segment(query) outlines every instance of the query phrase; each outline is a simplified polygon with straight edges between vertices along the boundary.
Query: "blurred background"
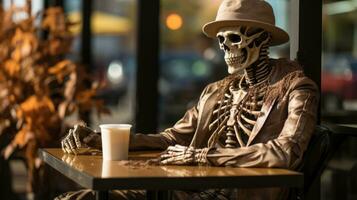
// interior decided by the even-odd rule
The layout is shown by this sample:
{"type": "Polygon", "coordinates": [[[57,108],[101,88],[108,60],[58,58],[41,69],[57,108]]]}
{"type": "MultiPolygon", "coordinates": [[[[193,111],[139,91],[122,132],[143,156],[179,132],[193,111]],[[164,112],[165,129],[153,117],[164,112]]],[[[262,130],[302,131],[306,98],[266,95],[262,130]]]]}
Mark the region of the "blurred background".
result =
{"type": "MultiPolygon", "coordinates": [[[[91,12],[87,14],[85,1],[75,0],[52,1],[32,0],[32,12],[35,13],[53,4],[62,7],[66,16],[70,22],[77,22],[70,29],[73,39],[71,50],[65,57],[80,63],[86,55],[90,56],[85,62],[88,72],[92,75],[94,80],[104,84],[98,91],[98,97],[103,99],[111,114],[99,117],[93,112],[88,112],[87,119],[93,129],[98,129],[98,124],[105,123],[130,123],[136,125],[137,85],[137,76],[138,64],[136,60],[138,43],[137,38],[138,6],[136,0],[92,0],[91,12]],[[83,30],[83,23],[90,21],[90,29],[83,30]],[[88,41],[90,35],[90,45],[86,46],[82,43],[88,41]],[[89,15],[87,19],[82,18],[89,15]]],[[[157,111],[157,130],[161,131],[171,126],[181,117],[187,109],[195,104],[205,85],[223,78],[227,73],[225,62],[217,41],[205,37],[201,30],[203,24],[214,19],[220,0],[214,0],[183,0],[161,0],[160,4],[159,41],[159,67],[157,77],[158,88],[157,111]]],[[[323,6],[322,25],[323,29],[322,38],[321,97],[321,119],[337,123],[357,123],[357,0],[323,0],[323,6]]],[[[343,144],[334,157],[322,177],[322,184],[321,195],[322,199],[357,199],[357,168],[355,164],[357,153],[357,144],[356,139],[352,138],[343,144]]],[[[290,4],[291,0],[268,0],[273,7],[276,17],[276,24],[291,34],[290,4]]],[[[26,192],[25,180],[27,176],[25,166],[16,160],[11,163],[11,168],[14,175],[13,187],[15,192],[19,194],[21,198],[32,198],[26,192]]],[[[271,49],[270,54],[272,58],[290,57],[289,43],[271,49]]],[[[26,0],[1,0],[2,4],[5,10],[13,4],[21,6],[26,0]]],[[[78,114],[67,116],[65,120],[70,121],[76,118],[78,114]]],[[[149,97],[154,91],[145,91],[149,97]]]]}

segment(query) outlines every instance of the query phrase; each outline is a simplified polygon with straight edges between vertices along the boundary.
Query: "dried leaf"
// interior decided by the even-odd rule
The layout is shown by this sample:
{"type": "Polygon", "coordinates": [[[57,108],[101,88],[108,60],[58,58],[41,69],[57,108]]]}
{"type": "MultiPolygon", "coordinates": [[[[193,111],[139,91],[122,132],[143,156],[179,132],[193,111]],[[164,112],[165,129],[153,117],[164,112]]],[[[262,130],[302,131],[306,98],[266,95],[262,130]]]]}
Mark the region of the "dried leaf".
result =
{"type": "Polygon", "coordinates": [[[10,60],[6,60],[4,64],[5,70],[11,77],[13,77],[17,74],[18,74],[20,70],[20,66],[19,63],[12,59],[8,59],[10,60]]]}
{"type": "Polygon", "coordinates": [[[42,22],[42,28],[47,29],[52,32],[64,32],[66,29],[66,24],[62,8],[58,7],[50,7],[52,8],[48,8],[45,13],[45,17],[42,22]]]}
{"type": "Polygon", "coordinates": [[[17,132],[15,137],[11,142],[10,144],[5,147],[3,154],[6,160],[7,159],[10,157],[17,148],[22,148],[27,144],[29,140],[34,138],[34,135],[28,127],[24,127],[19,131],[17,132]]]}
{"type": "Polygon", "coordinates": [[[57,80],[61,83],[63,82],[65,76],[66,76],[71,73],[75,71],[75,66],[71,61],[67,60],[64,60],[57,63],[57,64],[52,67],[51,66],[48,70],[48,73],[51,74],[56,75],[57,80]]]}
{"type": "Polygon", "coordinates": [[[57,115],[53,102],[47,97],[46,96],[40,97],[33,95],[34,96],[30,96],[27,100],[20,104],[19,108],[16,110],[16,114],[18,119],[24,119],[25,121],[30,127],[37,126],[41,125],[41,123],[46,123],[46,120],[52,115],[57,115]]]}
{"type": "Polygon", "coordinates": [[[18,146],[16,147],[22,148],[27,144],[28,140],[32,139],[34,138],[34,134],[31,131],[26,125],[25,127],[20,130],[16,135],[13,141],[13,145],[18,146]]]}
{"type": "Polygon", "coordinates": [[[25,32],[23,31],[19,28],[17,28],[13,37],[11,41],[11,45],[14,47],[14,50],[11,54],[12,59],[16,60],[14,61],[19,61],[25,57],[28,56],[37,48],[38,44],[36,36],[33,32],[25,32]]]}

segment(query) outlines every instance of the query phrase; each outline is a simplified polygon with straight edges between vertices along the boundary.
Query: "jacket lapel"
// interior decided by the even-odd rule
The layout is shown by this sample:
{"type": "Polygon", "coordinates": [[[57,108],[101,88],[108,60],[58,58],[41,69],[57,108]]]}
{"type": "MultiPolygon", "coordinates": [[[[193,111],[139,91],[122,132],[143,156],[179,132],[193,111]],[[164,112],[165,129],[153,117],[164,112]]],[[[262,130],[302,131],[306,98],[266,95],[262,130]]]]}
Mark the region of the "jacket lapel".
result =
{"type": "Polygon", "coordinates": [[[196,130],[191,142],[190,146],[192,146],[197,148],[201,148],[203,143],[201,142],[207,140],[208,136],[208,131],[204,129],[209,127],[205,124],[209,123],[209,121],[211,117],[215,104],[217,98],[217,94],[216,96],[218,90],[215,89],[215,90],[210,93],[205,94],[203,97],[200,101],[200,105],[198,109],[198,120],[196,130]]]}
{"type": "Polygon", "coordinates": [[[274,104],[276,100],[276,98],[270,103],[263,103],[261,111],[262,111],[262,115],[258,117],[256,122],[255,126],[254,126],[250,136],[249,137],[247,144],[248,147],[257,135],[261,129],[270,113],[274,104]]]}

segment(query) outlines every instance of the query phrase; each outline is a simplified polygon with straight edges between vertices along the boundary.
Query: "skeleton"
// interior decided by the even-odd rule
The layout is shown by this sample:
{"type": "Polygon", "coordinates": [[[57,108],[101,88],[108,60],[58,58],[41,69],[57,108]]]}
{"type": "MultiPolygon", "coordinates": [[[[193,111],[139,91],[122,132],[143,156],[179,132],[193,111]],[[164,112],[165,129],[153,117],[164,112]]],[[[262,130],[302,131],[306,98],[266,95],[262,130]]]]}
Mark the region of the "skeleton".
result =
{"type": "MultiPolygon", "coordinates": [[[[188,110],[182,118],[172,127],[158,134],[134,134],[130,136],[130,150],[154,149],[162,149],[167,148],[161,155],[149,164],[157,162],[164,165],[203,165],[241,167],[271,167],[297,169],[303,160],[303,155],[315,127],[318,96],[318,90],[313,81],[306,77],[298,63],[283,59],[268,59],[268,46],[283,44],[290,39],[286,32],[275,25],[275,18],[272,8],[266,1],[258,0],[223,0],[218,10],[216,20],[205,24],[202,29],[207,36],[213,38],[217,36],[220,48],[224,51],[224,57],[230,75],[219,81],[208,85],[202,93],[197,105],[188,110]]],[[[208,190],[198,188],[194,191],[172,191],[172,196],[181,199],[271,199],[291,197],[291,193],[284,188],[279,188],[259,190],[231,189],[220,189],[208,190]]],[[[64,151],[71,153],[76,152],[77,142],[81,147],[81,137],[85,139],[86,134],[77,133],[87,129],[78,128],[71,131],[63,144],[64,151]]],[[[67,199],[81,199],[83,193],[69,194],[67,199]]],[[[123,195],[130,198],[136,191],[123,195]]],[[[146,193],[141,193],[140,199],[147,198],[146,193]]],[[[187,168],[177,168],[184,174],[187,168]]],[[[83,143],[90,148],[89,141],[83,143]]],[[[205,177],[210,174],[200,174],[205,177]]],[[[164,171],[167,167],[161,166],[164,171]]]]}
{"type": "MultiPolygon", "coordinates": [[[[220,145],[226,148],[244,147],[250,135],[258,117],[261,113],[261,109],[266,91],[269,84],[268,79],[272,67],[268,64],[268,44],[270,40],[270,34],[264,30],[248,27],[241,26],[237,27],[231,27],[223,28],[216,34],[219,41],[220,47],[225,53],[225,60],[228,66],[228,72],[231,74],[237,74],[245,71],[241,79],[232,81],[228,89],[217,103],[213,113],[212,121],[209,126],[209,130],[213,132],[211,137],[208,142],[208,147],[212,147],[216,144],[220,145]]],[[[195,152],[199,153],[203,150],[208,152],[207,148],[199,149],[195,149],[189,146],[190,152],[180,146],[171,146],[169,152],[161,156],[163,164],[186,164],[194,162],[199,164],[203,164],[207,162],[205,159],[201,160],[195,160],[195,152]]]]}
{"type": "MultiPolygon", "coordinates": [[[[211,147],[217,144],[226,148],[245,147],[247,141],[259,115],[269,83],[268,78],[272,67],[268,63],[268,50],[270,38],[270,34],[262,29],[242,26],[221,28],[217,35],[220,47],[225,53],[225,60],[228,66],[228,72],[234,75],[244,72],[240,79],[232,81],[220,100],[216,103],[209,129],[213,133],[208,142],[208,147],[211,147]]],[[[100,135],[96,133],[92,130],[82,125],[78,125],[73,128],[62,141],[62,147],[64,152],[73,154],[92,153],[98,152],[101,146],[100,135]]],[[[161,156],[161,164],[206,164],[207,160],[208,148],[199,149],[178,145],[169,147],[161,156]]]]}

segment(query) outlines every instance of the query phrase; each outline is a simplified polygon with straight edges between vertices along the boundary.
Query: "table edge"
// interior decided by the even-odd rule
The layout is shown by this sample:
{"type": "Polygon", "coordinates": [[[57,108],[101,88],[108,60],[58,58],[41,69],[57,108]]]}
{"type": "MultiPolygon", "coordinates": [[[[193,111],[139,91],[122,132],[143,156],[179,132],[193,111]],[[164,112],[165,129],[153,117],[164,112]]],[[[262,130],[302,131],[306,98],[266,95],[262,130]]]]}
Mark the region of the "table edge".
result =
{"type": "Polygon", "coordinates": [[[83,187],[91,189],[95,189],[93,187],[93,181],[95,178],[84,172],[83,172],[76,170],[79,173],[75,174],[71,173],[68,171],[72,169],[71,168],[68,164],[65,163],[61,160],[57,158],[47,151],[46,152],[46,148],[39,148],[38,153],[39,157],[47,164],[65,176],[83,187]],[[48,155],[52,155],[51,159],[48,155]]]}
{"type": "MultiPolygon", "coordinates": [[[[223,180],[211,176],[199,177],[169,177],[171,178],[163,177],[127,178],[121,178],[119,179],[94,177],[84,172],[71,168],[70,166],[54,156],[44,148],[38,150],[39,157],[56,170],[83,187],[90,189],[97,190],[124,189],[122,190],[131,189],[140,189],[155,190],[160,189],[160,190],[183,189],[195,189],[199,188],[201,189],[224,188],[255,188],[280,187],[299,188],[303,188],[304,182],[304,176],[302,172],[293,171],[297,174],[286,176],[287,175],[265,176],[260,177],[262,180],[258,182],[251,179],[254,176],[227,177],[223,180]],[[70,170],[76,170],[77,174],[70,173],[70,170]],[[278,182],[275,179],[277,176],[281,176],[278,182]],[[237,178],[244,180],[237,182],[237,178]],[[281,182],[287,183],[283,187],[281,182]],[[179,181],[181,186],[176,186],[179,181]],[[49,156],[53,156],[50,159],[49,156]],[[114,180],[115,184],[112,184],[114,180]],[[197,181],[198,179],[202,181],[197,181]]],[[[283,170],[294,171],[288,169],[283,170]]]]}

